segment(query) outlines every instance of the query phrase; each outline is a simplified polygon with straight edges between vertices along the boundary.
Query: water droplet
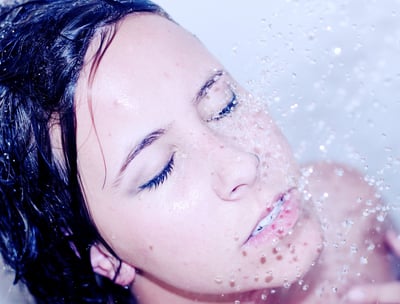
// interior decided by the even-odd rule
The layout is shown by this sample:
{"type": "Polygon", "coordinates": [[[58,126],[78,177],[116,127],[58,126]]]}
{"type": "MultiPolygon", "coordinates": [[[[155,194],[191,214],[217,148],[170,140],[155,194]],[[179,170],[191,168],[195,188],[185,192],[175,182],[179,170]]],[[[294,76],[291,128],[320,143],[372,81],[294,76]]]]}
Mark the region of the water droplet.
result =
{"type": "Polygon", "coordinates": [[[342,51],[343,50],[339,47],[335,47],[333,50],[334,55],[338,56],[341,55],[342,51]]]}
{"type": "Polygon", "coordinates": [[[272,274],[268,274],[270,275],[266,276],[264,281],[267,283],[270,283],[273,279],[273,278],[272,274]]]}
{"type": "Polygon", "coordinates": [[[360,258],[360,264],[364,265],[368,264],[368,258],[367,258],[363,256],[360,258]]]}
{"type": "Polygon", "coordinates": [[[361,214],[365,217],[369,216],[370,212],[369,209],[364,209],[363,213],[361,214]]]}
{"type": "Polygon", "coordinates": [[[354,225],[354,221],[351,219],[345,219],[342,223],[342,227],[348,229],[349,229],[354,225]]]}
{"type": "Polygon", "coordinates": [[[371,243],[370,243],[367,248],[367,251],[373,251],[375,248],[375,244],[371,243]]]}
{"type": "Polygon", "coordinates": [[[384,222],[385,220],[385,214],[381,213],[379,213],[376,217],[377,221],[380,222],[384,222]]]}
{"type": "Polygon", "coordinates": [[[344,173],[344,170],[341,168],[336,168],[335,170],[335,174],[340,177],[342,177],[344,173]]]}
{"type": "Polygon", "coordinates": [[[261,299],[262,301],[266,301],[268,297],[268,295],[264,293],[261,294],[261,299]]]}
{"type": "Polygon", "coordinates": [[[218,284],[222,284],[223,281],[221,277],[216,277],[214,280],[214,282],[218,284]]]}
{"type": "Polygon", "coordinates": [[[303,292],[304,291],[307,291],[309,289],[309,285],[308,284],[304,284],[302,287],[303,292]]]}

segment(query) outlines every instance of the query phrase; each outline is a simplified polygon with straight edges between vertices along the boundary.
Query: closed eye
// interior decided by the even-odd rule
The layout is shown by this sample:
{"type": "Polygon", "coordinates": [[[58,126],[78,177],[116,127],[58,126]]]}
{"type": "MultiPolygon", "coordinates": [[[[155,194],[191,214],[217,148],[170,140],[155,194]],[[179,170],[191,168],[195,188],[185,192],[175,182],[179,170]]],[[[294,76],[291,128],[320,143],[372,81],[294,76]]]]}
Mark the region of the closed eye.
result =
{"type": "Polygon", "coordinates": [[[212,121],[216,121],[221,119],[232,113],[236,108],[239,103],[237,96],[233,90],[231,90],[232,97],[231,98],[228,104],[217,114],[208,119],[207,118],[207,122],[212,121]]]}
{"type": "Polygon", "coordinates": [[[139,185],[139,190],[145,190],[145,189],[149,190],[153,190],[157,188],[166,181],[169,176],[172,172],[174,167],[174,159],[175,153],[174,153],[169,160],[162,170],[155,176],[152,179],[140,186],[139,185]]]}

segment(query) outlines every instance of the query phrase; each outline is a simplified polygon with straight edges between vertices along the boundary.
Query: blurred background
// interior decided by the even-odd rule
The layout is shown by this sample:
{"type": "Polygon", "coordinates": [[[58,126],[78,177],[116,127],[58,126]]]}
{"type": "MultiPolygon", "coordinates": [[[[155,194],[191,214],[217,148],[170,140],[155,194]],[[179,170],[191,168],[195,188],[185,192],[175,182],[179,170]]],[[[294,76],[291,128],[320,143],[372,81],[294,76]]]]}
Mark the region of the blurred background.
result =
{"type": "MultiPolygon", "coordinates": [[[[343,0],[327,1],[305,0],[299,1],[279,0],[253,0],[245,1],[219,0],[186,1],[156,0],[179,23],[197,36],[240,82],[256,95],[266,100],[272,114],[282,128],[300,161],[304,162],[326,159],[347,163],[362,171],[367,181],[378,189],[388,204],[388,208],[379,212],[379,216],[389,213],[400,224],[400,0],[343,0]]],[[[0,303],[24,303],[19,294],[19,286],[12,286],[11,275],[4,275],[0,280],[0,303]]]]}

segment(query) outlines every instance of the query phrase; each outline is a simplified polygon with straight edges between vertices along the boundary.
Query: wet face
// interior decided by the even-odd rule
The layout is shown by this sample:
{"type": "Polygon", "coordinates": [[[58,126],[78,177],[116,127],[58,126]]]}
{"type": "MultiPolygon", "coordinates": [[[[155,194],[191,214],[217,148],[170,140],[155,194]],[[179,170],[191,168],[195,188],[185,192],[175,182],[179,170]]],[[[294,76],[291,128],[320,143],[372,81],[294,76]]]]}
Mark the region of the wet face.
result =
{"type": "Polygon", "coordinates": [[[179,289],[209,294],[233,291],[243,291],[283,285],[285,281],[292,281],[305,272],[317,255],[320,236],[317,223],[304,202],[298,187],[299,172],[286,141],[262,105],[235,82],[217,60],[211,56],[197,39],[177,25],[161,17],[153,15],[128,16],[122,23],[96,70],[92,83],[88,85],[90,60],[79,78],[76,97],[78,156],[79,168],[89,210],[101,234],[122,260],[140,270],[142,275],[151,277],[179,289]]]}

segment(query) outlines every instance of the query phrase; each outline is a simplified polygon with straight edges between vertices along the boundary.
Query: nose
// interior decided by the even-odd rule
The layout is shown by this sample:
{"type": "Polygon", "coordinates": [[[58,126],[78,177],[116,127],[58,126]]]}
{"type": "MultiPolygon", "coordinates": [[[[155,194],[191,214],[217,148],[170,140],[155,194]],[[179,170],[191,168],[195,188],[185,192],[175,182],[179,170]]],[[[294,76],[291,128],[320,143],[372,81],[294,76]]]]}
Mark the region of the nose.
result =
{"type": "Polygon", "coordinates": [[[220,145],[214,155],[214,169],[212,173],[213,177],[213,188],[217,195],[222,199],[228,201],[233,201],[238,200],[244,196],[255,183],[257,179],[260,164],[259,157],[255,154],[239,150],[231,147],[227,147],[223,145],[220,145]]]}

